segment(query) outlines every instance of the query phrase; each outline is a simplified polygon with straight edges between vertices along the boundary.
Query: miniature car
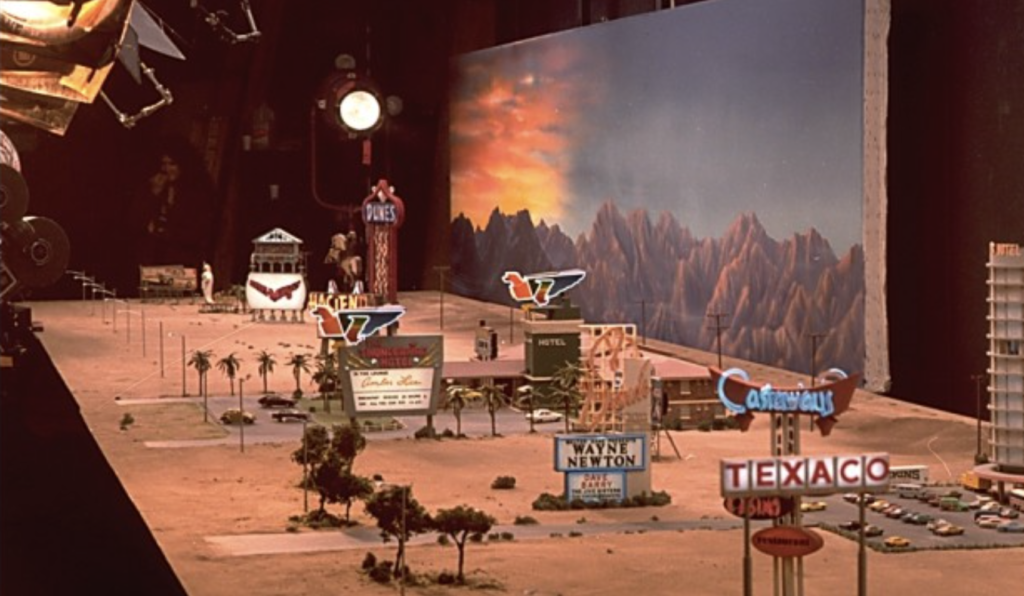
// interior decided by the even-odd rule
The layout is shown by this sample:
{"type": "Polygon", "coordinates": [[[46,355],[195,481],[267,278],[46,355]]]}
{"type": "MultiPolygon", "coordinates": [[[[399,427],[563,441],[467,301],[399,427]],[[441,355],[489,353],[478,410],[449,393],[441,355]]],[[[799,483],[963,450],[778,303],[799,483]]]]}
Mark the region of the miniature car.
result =
{"type": "Polygon", "coordinates": [[[901,518],[906,511],[900,507],[896,507],[890,508],[884,511],[885,515],[890,518],[897,519],[901,518]]]}
{"type": "Polygon", "coordinates": [[[276,422],[304,421],[308,421],[310,417],[309,413],[294,409],[284,409],[272,413],[271,416],[276,422]]]}
{"type": "Polygon", "coordinates": [[[885,539],[884,544],[887,546],[895,548],[904,548],[910,546],[910,541],[904,537],[898,536],[892,536],[885,539]]]}
{"type": "MultiPolygon", "coordinates": [[[[884,532],[883,528],[870,524],[865,524],[864,533],[866,537],[874,537],[881,536],[884,532]]],[[[851,532],[859,532],[860,524],[858,521],[852,521],[843,523],[838,526],[840,529],[851,532]]]]}
{"type": "Polygon", "coordinates": [[[925,525],[935,519],[930,515],[922,513],[913,513],[907,521],[914,525],[925,525]]]}
{"type": "Polygon", "coordinates": [[[964,528],[954,524],[946,524],[935,529],[933,533],[938,536],[949,536],[962,535],[964,532],[964,528]]]}
{"type": "Polygon", "coordinates": [[[562,420],[562,414],[546,409],[537,409],[532,412],[526,412],[525,417],[528,421],[532,418],[533,422],[538,423],[557,422],[562,420]]]}
{"type": "Polygon", "coordinates": [[[999,527],[999,524],[1006,523],[997,516],[991,515],[984,515],[976,518],[975,522],[978,527],[990,529],[995,529],[999,527]]]}
{"type": "Polygon", "coordinates": [[[250,412],[242,411],[237,408],[231,408],[222,413],[220,419],[223,424],[239,424],[240,421],[246,424],[255,424],[256,416],[250,412]]]}
{"type": "Polygon", "coordinates": [[[822,511],[827,508],[827,503],[823,501],[812,501],[808,502],[801,502],[801,512],[813,512],[822,511]]]}
{"type": "Polygon", "coordinates": [[[1024,533],[1024,524],[1018,521],[1012,520],[1000,523],[996,528],[997,531],[1007,533],[1024,533]]]}
{"type": "Polygon", "coordinates": [[[869,505],[869,510],[876,512],[880,512],[892,505],[886,500],[877,500],[869,505]]]}
{"type": "Polygon", "coordinates": [[[258,402],[262,408],[285,407],[291,408],[295,406],[295,400],[275,393],[270,393],[259,398],[258,402]]]}
{"type": "Polygon", "coordinates": [[[1014,509],[1008,507],[1000,508],[998,514],[1001,518],[1013,520],[1019,518],[1019,513],[1014,509]]]}
{"type": "Polygon", "coordinates": [[[951,522],[944,519],[938,518],[940,519],[933,519],[932,521],[928,522],[926,526],[928,530],[934,532],[938,528],[946,525],[950,525],[951,522]]]}
{"type": "Polygon", "coordinates": [[[974,517],[977,518],[986,515],[995,515],[997,516],[1002,508],[999,503],[993,501],[982,505],[974,513],[974,517]]]}

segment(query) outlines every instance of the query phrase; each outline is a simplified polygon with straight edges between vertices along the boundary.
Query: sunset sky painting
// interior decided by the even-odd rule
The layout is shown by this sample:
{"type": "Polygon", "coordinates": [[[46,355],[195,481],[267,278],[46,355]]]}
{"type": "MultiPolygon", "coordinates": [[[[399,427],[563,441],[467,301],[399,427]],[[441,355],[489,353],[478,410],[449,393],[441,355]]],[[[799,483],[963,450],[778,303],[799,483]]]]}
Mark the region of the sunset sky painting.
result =
{"type": "Polygon", "coordinates": [[[452,217],[462,214],[480,228],[496,206],[506,214],[528,209],[535,223],[558,224],[572,239],[588,230],[602,203],[612,202],[625,212],[642,207],[652,214],[669,211],[697,237],[721,237],[738,213],[755,212],[771,237],[780,239],[816,228],[838,254],[861,242],[863,6],[861,0],[839,0],[825,3],[814,0],[723,0],[638,16],[465,55],[458,60],[451,107],[452,217]]]}

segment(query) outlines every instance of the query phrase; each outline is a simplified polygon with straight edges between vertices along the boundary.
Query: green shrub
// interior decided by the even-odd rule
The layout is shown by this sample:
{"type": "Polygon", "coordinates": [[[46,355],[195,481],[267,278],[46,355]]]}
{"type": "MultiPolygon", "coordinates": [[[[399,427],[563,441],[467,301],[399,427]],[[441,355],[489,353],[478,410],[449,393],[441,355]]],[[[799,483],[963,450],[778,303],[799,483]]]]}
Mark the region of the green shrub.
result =
{"type": "Polygon", "coordinates": [[[514,525],[537,525],[538,521],[534,518],[530,516],[516,516],[514,521],[514,525]]]}
{"type": "Polygon", "coordinates": [[[379,583],[389,583],[392,578],[392,566],[390,562],[381,562],[369,570],[369,575],[371,579],[379,583]]]}
{"type": "Polygon", "coordinates": [[[361,565],[361,568],[365,571],[372,569],[377,566],[377,559],[375,555],[371,552],[367,552],[361,565]]]}
{"type": "Polygon", "coordinates": [[[438,437],[436,430],[430,426],[425,426],[415,431],[414,436],[415,439],[437,439],[438,437]]]}
{"type": "Polygon", "coordinates": [[[514,540],[514,534],[510,532],[506,531],[504,531],[500,533],[500,537],[501,539],[506,541],[510,541],[514,540]]]}
{"type": "Polygon", "coordinates": [[[492,480],[491,489],[511,489],[515,488],[516,482],[516,478],[512,476],[498,476],[493,482],[492,480]]]}
{"type": "Polygon", "coordinates": [[[582,532],[576,531],[570,531],[568,535],[570,537],[581,537],[583,536],[582,532]]]}
{"type": "Polygon", "coordinates": [[[499,532],[494,532],[487,535],[489,541],[496,541],[500,540],[501,536],[499,532]]]}
{"type": "Polygon", "coordinates": [[[441,585],[454,585],[457,579],[455,575],[449,572],[445,571],[440,573],[437,578],[437,583],[441,585]]]}
{"type": "Polygon", "coordinates": [[[437,541],[441,546],[449,546],[451,542],[447,534],[442,534],[438,536],[437,541]]]}
{"type": "Polygon", "coordinates": [[[443,438],[453,438],[455,437],[455,433],[449,429],[447,427],[441,434],[442,439],[443,438]]]}
{"type": "Polygon", "coordinates": [[[470,541],[475,543],[479,543],[483,541],[484,537],[485,536],[481,533],[475,533],[471,535],[470,534],[469,539],[470,541]]]}
{"type": "Polygon", "coordinates": [[[120,430],[124,431],[128,429],[135,421],[134,417],[129,413],[125,413],[122,418],[120,422],[120,430]]]}

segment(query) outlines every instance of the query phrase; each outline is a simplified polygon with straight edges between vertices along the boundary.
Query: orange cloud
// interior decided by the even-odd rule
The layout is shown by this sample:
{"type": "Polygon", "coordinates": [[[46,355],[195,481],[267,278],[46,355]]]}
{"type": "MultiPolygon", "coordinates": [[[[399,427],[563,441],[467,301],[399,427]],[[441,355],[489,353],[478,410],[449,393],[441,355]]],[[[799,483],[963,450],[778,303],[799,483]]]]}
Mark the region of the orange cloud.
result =
{"type": "MultiPolygon", "coordinates": [[[[537,72],[509,72],[508,64],[497,59],[484,63],[476,63],[463,70],[463,92],[458,94],[452,108],[451,148],[452,178],[452,212],[465,214],[476,226],[483,227],[496,205],[508,214],[527,208],[536,222],[543,219],[551,223],[562,219],[568,196],[566,189],[566,174],[570,164],[572,139],[569,134],[577,111],[571,77],[553,76],[548,68],[537,72]]],[[[566,67],[567,60],[564,53],[548,53],[560,72],[566,67]]]]}

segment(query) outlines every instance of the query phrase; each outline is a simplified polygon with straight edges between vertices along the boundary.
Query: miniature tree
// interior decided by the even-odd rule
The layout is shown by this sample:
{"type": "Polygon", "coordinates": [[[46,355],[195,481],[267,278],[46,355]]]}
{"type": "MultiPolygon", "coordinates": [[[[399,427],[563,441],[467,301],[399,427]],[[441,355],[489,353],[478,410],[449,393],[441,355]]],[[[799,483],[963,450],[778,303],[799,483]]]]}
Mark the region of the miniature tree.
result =
{"type": "Polygon", "coordinates": [[[382,538],[385,543],[393,538],[398,540],[398,548],[394,568],[399,574],[405,570],[405,544],[411,536],[432,530],[432,520],[424,508],[412,495],[412,486],[388,486],[375,493],[366,500],[366,512],[375,518],[382,538]]]}
{"type": "Polygon", "coordinates": [[[207,373],[212,368],[211,359],[213,354],[211,350],[194,350],[189,360],[188,364],[196,369],[199,379],[199,390],[203,397],[204,403],[204,422],[208,422],[208,412],[207,399],[208,395],[207,388],[207,373]]]}
{"type": "Polygon", "coordinates": [[[318,425],[308,426],[301,445],[291,456],[296,463],[309,466],[309,477],[320,498],[318,517],[322,519],[326,513],[325,507],[327,503],[346,503],[346,524],[349,520],[349,510],[353,500],[367,497],[369,493],[369,480],[361,477],[355,477],[351,472],[355,457],[365,448],[366,441],[357,428],[335,425],[332,436],[325,427],[318,425]]]}
{"type": "Polygon", "coordinates": [[[308,354],[293,354],[285,365],[292,367],[293,374],[297,385],[293,396],[297,399],[302,397],[301,384],[301,373],[305,371],[308,375],[310,371],[310,363],[308,354]]]}
{"type": "Polygon", "coordinates": [[[268,375],[273,372],[274,368],[277,363],[274,357],[274,355],[265,350],[261,350],[256,357],[258,364],[258,373],[263,381],[263,393],[265,394],[269,393],[268,388],[268,375]]]}
{"type": "Polygon", "coordinates": [[[578,363],[566,362],[554,372],[551,388],[551,395],[562,403],[564,415],[565,431],[570,432],[570,417],[582,401],[582,394],[579,387],[579,382],[584,372],[578,363]]]}
{"type": "Polygon", "coordinates": [[[460,505],[452,509],[443,509],[438,511],[433,520],[434,530],[450,537],[457,547],[459,552],[457,578],[459,583],[464,583],[464,550],[467,539],[474,534],[484,535],[495,525],[496,520],[486,513],[464,505],[460,505]]]}
{"type": "Polygon", "coordinates": [[[490,417],[492,436],[497,436],[496,427],[496,412],[509,404],[509,399],[502,390],[492,385],[485,385],[480,390],[480,394],[490,417]]]}
{"type": "Polygon", "coordinates": [[[457,426],[456,437],[462,437],[461,428],[461,417],[462,409],[470,402],[481,398],[480,392],[467,386],[459,385],[452,385],[447,388],[442,404],[442,408],[446,410],[450,408],[455,416],[457,426]]]}
{"type": "Polygon", "coordinates": [[[533,387],[529,385],[522,385],[518,390],[520,396],[518,400],[519,407],[523,407],[524,404],[528,410],[529,432],[531,433],[535,433],[534,409],[534,394],[533,387]]]}
{"type": "Polygon", "coordinates": [[[334,358],[329,354],[321,354],[316,357],[316,371],[313,373],[312,378],[320,393],[324,403],[324,408],[325,412],[330,413],[330,397],[336,389],[339,382],[339,378],[337,369],[334,365],[334,358]]]}
{"type": "Polygon", "coordinates": [[[345,504],[345,525],[351,525],[350,511],[353,501],[365,499],[373,494],[373,486],[371,481],[367,478],[350,473],[351,462],[347,462],[336,452],[332,451],[327,454],[327,459],[318,467],[313,477],[314,484],[320,496],[320,504],[319,513],[323,516],[325,502],[345,504]]]}
{"type": "Polygon", "coordinates": [[[233,352],[217,361],[217,367],[223,374],[229,378],[230,388],[230,394],[234,396],[234,381],[240,368],[240,361],[233,352]]]}

